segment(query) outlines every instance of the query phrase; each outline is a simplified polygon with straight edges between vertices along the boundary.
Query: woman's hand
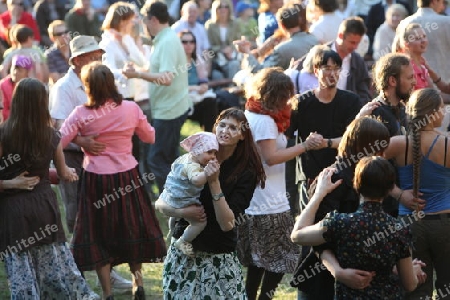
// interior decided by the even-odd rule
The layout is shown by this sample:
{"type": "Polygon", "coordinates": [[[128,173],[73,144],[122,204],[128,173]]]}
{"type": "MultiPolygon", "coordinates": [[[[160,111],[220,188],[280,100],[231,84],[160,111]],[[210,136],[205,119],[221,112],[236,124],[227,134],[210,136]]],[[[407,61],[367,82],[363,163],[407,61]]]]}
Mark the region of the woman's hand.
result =
{"type": "Polygon", "coordinates": [[[78,176],[75,168],[70,168],[66,166],[65,171],[61,179],[65,181],[72,182],[76,181],[78,180],[78,176]]]}
{"type": "Polygon", "coordinates": [[[370,285],[370,283],[375,275],[375,272],[370,272],[356,269],[346,268],[336,272],[336,280],[353,289],[364,289],[370,285]]]}
{"type": "Polygon", "coordinates": [[[334,183],[332,183],[331,179],[333,175],[336,171],[336,168],[331,167],[327,167],[329,168],[326,168],[320,173],[318,177],[316,189],[316,193],[318,193],[323,197],[324,197],[342,183],[342,179],[339,180],[334,183]]]}
{"type": "MultiPolygon", "coordinates": [[[[411,190],[404,190],[401,195],[399,201],[401,203],[405,206],[411,210],[422,211],[426,205],[426,201],[422,199],[414,197],[412,188],[411,190]]],[[[421,196],[424,194],[419,192],[417,196],[421,196]]]]}
{"type": "Polygon", "coordinates": [[[372,114],[373,110],[380,106],[381,106],[381,102],[380,102],[376,100],[372,100],[364,105],[359,112],[355,118],[356,119],[362,118],[363,117],[368,116],[372,114]]]}
{"type": "Polygon", "coordinates": [[[29,190],[33,190],[36,185],[40,182],[40,180],[39,176],[27,177],[26,176],[29,172],[25,171],[10,181],[11,185],[11,188],[18,189],[29,190]]]}
{"type": "Polygon", "coordinates": [[[418,284],[422,284],[426,281],[427,275],[422,269],[424,267],[426,267],[426,264],[420,260],[416,258],[413,261],[413,269],[418,281],[418,284]]]}
{"type": "Polygon", "coordinates": [[[208,179],[208,182],[212,182],[220,180],[219,179],[220,169],[220,165],[217,160],[210,160],[204,169],[204,171],[208,179]]]}
{"type": "Polygon", "coordinates": [[[310,134],[305,141],[305,145],[308,150],[317,150],[321,148],[323,143],[323,136],[319,134],[316,132],[311,132],[310,134]]]}
{"type": "Polygon", "coordinates": [[[189,206],[182,208],[181,214],[183,218],[191,220],[195,220],[198,222],[205,222],[207,218],[206,219],[206,214],[202,205],[189,205],[189,206]]]}

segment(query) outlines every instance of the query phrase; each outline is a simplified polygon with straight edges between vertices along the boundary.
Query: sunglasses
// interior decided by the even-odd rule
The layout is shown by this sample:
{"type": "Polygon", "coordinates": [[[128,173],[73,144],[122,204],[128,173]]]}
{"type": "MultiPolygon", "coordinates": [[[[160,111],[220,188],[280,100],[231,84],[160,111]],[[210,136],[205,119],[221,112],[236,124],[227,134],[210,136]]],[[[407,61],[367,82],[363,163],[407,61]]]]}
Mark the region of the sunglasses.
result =
{"type": "Polygon", "coordinates": [[[220,5],[218,6],[219,10],[221,8],[227,8],[228,10],[229,6],[230,5],[220,5]]]}
{"type": "Polygon", "coordinates": [[[69,30],[64,30],[66,31],[55,33],[52,35],[56,37],[62,36],[69,33],[69,30]]]}
{"type": "Polygon", "coordinates": [[[193,40],[182,40],[182,42],[181,40],[182,44],[195,44],[195,41],[193,40]]]}

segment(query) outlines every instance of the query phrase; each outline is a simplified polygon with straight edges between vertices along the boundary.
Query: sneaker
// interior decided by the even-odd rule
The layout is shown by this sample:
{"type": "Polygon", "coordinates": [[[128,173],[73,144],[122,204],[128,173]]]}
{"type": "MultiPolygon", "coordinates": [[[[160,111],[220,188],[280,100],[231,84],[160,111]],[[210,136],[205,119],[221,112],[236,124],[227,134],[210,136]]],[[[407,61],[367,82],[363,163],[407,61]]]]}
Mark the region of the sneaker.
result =
{"type": "Polygon", "coordinates": [[[183,238],[179,238],[174,244],[175,247],[180,250],[186,255],[192,258],[196,256],[195,255],[192,244],[183,240],[183,238]]]}
{"type": "Polygon", "coordinates": [[[111,284],[111,288],[115,289],[116,290],[129,290],[131,291],[133,286],[131,281],[127,280],[122,277],[113,269],[112,268],[110,275],[111,284]]]}

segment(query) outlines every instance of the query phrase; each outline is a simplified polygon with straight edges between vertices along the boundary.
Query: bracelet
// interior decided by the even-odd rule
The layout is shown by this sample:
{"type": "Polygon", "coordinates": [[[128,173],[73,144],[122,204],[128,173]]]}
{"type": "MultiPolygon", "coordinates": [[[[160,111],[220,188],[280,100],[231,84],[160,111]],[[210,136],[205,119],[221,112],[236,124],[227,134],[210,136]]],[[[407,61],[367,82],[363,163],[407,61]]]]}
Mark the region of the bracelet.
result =
{"type": "Polygon", "coordinates": [[[401,198],[404,191],[403,189],[397,198],[396,197],[397,202],[399,202],[401,198]]]}
{"type": "Polygon", "coordinates": [[[432,82],[435,84],[436,84],[440,82],[442,78],[440,77],[436,80],[432,82]]]}

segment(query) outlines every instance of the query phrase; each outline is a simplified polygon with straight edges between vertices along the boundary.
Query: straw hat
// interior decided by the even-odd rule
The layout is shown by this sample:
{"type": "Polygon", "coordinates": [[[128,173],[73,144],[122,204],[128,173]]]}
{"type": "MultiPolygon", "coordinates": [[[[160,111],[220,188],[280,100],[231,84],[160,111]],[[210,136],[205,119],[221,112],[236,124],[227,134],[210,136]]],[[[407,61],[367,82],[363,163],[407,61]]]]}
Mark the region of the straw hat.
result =
{"type": "Polygon", "coordinates": [[[70,65],[71,64],[73,58],[81,55],[99,50],[102,50],[104,53],[104,50],[100,48],[99,44],[93,36],[90,36],[80,35],[71,40],[70,43],[71,56],[69,60],[70,65]]]}

